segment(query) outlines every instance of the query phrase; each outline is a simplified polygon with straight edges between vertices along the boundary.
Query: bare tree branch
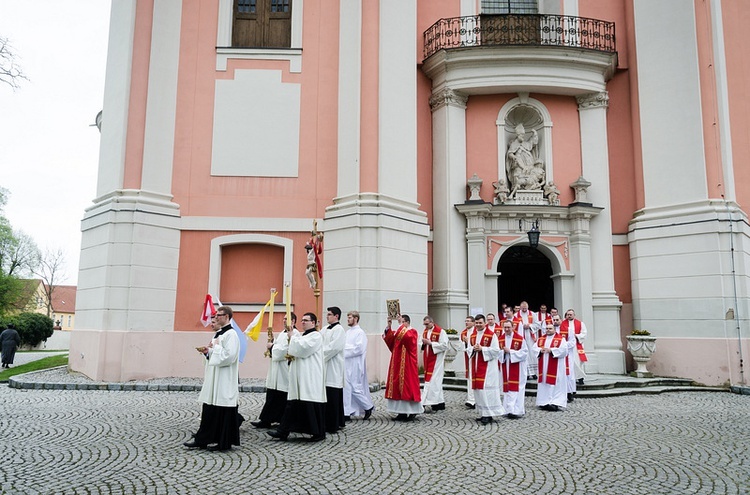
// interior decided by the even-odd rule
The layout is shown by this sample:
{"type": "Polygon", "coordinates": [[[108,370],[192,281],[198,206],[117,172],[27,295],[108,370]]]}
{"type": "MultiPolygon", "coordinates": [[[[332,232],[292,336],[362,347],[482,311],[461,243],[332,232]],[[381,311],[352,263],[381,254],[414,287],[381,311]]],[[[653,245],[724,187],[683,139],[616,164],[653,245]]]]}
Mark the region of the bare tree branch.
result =
{"type": "Polygon", "coordinates": [[[20,80],[29,80],[23,72],[22,68],[17,63],[17,56],[8,39],[4,37],[0,36],[0,81],[9,85],[13,90],[20,88],[20,80]]]}
{"type": "Polygon", "coordinates": [[[45,304],[47,312],[47,316],[51,317],[52,311],[53,296],[56,288],[64,278],[65,256],[62,248],[52,249],[47,248],[44,253],[40,256],[38,267],[35,273],[43,282],[43,289],[45,297],[45,304]]]}

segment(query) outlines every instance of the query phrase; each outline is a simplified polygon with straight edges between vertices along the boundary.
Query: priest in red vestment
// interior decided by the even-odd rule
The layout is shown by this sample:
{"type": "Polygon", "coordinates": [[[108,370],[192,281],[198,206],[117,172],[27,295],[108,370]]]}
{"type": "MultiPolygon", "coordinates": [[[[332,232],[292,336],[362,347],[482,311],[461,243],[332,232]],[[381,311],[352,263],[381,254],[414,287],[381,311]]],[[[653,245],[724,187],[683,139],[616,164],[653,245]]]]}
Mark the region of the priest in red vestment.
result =
{"type": "Polygon", "coordinates": [[[391,325],[392,319],[388,318],[388,323],[383,335],[383,339],[391,352],[391,356],[385,390],[386,407],[387,411],[397,414],[395,420],[400,421],[412,420],[416,415],[424,411],[421,401],[421,395],[418,372],[418,333],[410,324],[410,317],[406,315],[400,315],[398,320],[399,326],[394,330],[391,325]]]}

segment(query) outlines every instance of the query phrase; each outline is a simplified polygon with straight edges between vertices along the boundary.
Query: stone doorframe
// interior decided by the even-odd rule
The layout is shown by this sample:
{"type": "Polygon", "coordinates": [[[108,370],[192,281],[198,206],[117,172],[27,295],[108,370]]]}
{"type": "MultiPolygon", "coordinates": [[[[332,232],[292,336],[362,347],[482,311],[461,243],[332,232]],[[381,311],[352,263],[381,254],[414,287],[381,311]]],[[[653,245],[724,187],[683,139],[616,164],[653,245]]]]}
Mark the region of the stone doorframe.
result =
{"type": "MultiPolygon", "coordinates": [[[[529,244],[527,233],[533,221],[538,221],[541,234],[538,250],[550,259],[555,297],[554,305],[563,313],[567,308],[575,308],[577,315],[588,325],[587,354],[590,360],[587,369],[593,372],[599,371],[599,361],[596,350],[595,331],[615,331],[619,335],[619,329],[594,329],[594,303],[592,291],[591,232],[590,223],[603,209],[583,203],[576,203],[566,206],[493,205],[489,203],[472,201],[456,205],[457,210],[466,217],[466,235],[469,308],[481,308],[485,311],[497,312],[497,266],[502,255],[513,246],[529,244]]],[[[605,364],[603,368],[609,370],[612,364],[605,364]]]]}

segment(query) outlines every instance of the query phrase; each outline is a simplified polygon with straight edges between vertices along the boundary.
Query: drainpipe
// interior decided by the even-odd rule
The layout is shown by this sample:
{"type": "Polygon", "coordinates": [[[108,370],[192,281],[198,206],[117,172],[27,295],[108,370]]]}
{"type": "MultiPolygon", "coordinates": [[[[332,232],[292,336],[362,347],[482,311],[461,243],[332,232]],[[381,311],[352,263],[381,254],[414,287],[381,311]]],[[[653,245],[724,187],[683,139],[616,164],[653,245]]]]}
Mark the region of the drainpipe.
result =
{"type": "Polygon", "coordinates": [[[729,218],[729,232],[731,269],[735,312],[734,319],[735,317],[738,339],[739,361],[740,382],[741,386],[746,384],[744,374],[744,362],[742,348],[742,340],[741,321],[739,311],[739,304],[737,292],[737,284],[735,266],[735,259],[733,223],[734,222],[728,201],[724,200],[725,205],[729,218]]]}

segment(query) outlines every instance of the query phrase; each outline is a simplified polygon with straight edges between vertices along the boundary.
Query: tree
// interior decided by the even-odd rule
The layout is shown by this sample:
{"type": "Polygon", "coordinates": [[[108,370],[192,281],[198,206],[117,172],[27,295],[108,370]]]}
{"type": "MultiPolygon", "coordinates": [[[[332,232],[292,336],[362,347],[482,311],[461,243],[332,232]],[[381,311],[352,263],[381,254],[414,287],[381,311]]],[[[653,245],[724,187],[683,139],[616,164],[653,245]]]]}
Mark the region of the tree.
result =
{"type": "Polygon", "coordinates": [[[47,248],[44,253],[40,258],[35,273],[42,281],[47,316],[52,316],[52,303],[55,290],[64,277],[65,257],[62,248],[52,249],[47,248]]]}
{"type": "Polygon", "coordinates": [[[8,38],[0,36],[0,82],[6,83],[14,89],[19,89],[21,80],[28,80],[21,68],[17,63],[17,56],[13,48],[10,43],[8,38]]]}
{"type": "Polygon", "coordinates": [[[0,314],[6,314],[9,310],[20,309],[26,306],[29,296],[29,284],[21,278],[32,276],[38,265],[40,258],[39,250],[31,237],[20,231],[14,230],[3,213],[3,209],[7,201],[8,191],[0,186],[0,314]]]}

